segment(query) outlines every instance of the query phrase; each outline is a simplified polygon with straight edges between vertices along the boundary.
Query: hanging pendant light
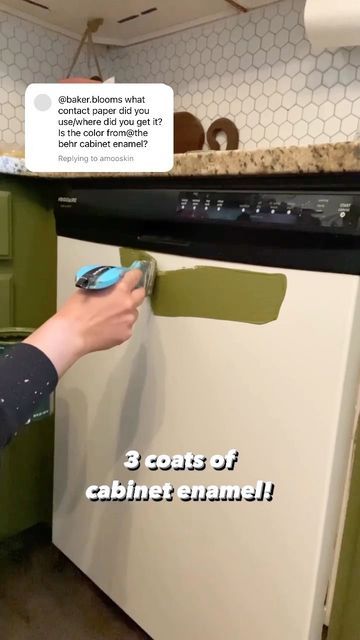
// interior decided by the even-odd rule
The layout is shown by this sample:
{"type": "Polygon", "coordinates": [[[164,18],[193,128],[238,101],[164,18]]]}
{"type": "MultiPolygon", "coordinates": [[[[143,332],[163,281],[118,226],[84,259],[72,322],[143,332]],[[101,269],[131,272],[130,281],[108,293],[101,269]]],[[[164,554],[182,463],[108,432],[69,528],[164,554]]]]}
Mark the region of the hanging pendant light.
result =
{"type": "Polygon", "coordinates": [[[97,19],[89,20],[87,23],[87,27],[83,35],[76,52],[71,66],[67,76],[59,81],[61,83],[102,83],[103,81],[99,63],[91,34],[98,32],[97,31],[104,21],[101,17],[97,19]],[[77,62],[81,52],[86,42],[87,42],[90,55],[92,54],[95,62],[98,74],[97,76],[86,77],[80,76],[71,77],[71,74],[77,62]]]}

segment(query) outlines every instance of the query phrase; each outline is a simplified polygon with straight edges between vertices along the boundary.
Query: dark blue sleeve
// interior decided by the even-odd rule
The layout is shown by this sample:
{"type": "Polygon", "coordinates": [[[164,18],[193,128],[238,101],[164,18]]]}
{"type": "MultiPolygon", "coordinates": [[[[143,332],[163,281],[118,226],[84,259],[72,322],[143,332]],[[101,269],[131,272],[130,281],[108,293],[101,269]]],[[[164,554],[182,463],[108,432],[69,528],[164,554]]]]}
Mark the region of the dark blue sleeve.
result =
{"type": "Polygon", "coordinates": [[[53,392],[58,382],[57,372],[52,363],[42,351],[31,345],[19,343],[8,350],[6,354],[0,358],[0,448],[5,447],[16,433],[20,432],[27,422],[32,416],[38,405],[53,392]]]}

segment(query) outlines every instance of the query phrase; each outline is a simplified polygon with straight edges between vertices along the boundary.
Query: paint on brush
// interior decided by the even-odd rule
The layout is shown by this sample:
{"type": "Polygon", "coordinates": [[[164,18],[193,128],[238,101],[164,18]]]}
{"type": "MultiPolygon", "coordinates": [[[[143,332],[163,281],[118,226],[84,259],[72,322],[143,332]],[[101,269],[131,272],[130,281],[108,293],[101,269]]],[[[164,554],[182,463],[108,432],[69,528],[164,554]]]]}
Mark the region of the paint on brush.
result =
{"type": "MultiPolygon", "coordinates": [[[[258,324],[264,324],[275,321],[278,317],[285,297],[287,286],[287,279],[285,275],[280,273],[273,274],[236,269],[208,266],[195,266],[197,267],[165,271],[158,271],[151,300],[152,309],[155,315],[169,317],[195,317],[258,324]]],[[[149,253],[136,249],[120,248],[121,265],[128,266],[135,260],[145,260],[154,259],[149,253]]]]}

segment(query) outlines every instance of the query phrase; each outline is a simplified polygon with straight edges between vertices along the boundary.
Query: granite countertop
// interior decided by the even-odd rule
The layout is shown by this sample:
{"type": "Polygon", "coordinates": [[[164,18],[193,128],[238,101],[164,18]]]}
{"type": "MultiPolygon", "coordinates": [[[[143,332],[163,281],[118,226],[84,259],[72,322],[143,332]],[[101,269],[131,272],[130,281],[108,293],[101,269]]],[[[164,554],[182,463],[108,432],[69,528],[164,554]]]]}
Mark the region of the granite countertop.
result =
{"type": "Polygon", "coordinates": [[[175,155],[174,168],[168,173],[61,173],[32,173],[26,170],[24,160],[10,157],[0,157],[0,173],[21,175],[31,177],[60,179],[67,178],[110,178],[133,177],[159,177],[233,175],[305,174],[351,172],[360,172],[360,141],[358,142],[348,142],[332,143],[302,147],[286,147],[254,150],[214,151],[191,152],[175,155]]]}

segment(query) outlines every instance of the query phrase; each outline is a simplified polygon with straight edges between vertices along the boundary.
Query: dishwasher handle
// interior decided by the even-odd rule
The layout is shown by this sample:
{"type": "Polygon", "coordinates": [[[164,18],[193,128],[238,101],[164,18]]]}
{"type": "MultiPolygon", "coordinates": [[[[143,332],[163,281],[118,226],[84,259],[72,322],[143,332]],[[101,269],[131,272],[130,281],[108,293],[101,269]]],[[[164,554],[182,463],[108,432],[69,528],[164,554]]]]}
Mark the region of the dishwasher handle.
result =
{"type": "Polygon", "coordinates": [[[192,244],[188,241],[180,240],[176,238],[159,236],[153,235],[138,235],[137,237],[138,241],[146,243],[156,243],[157,245],[161,245],[179,247],[188,247],[192,244]]]}

